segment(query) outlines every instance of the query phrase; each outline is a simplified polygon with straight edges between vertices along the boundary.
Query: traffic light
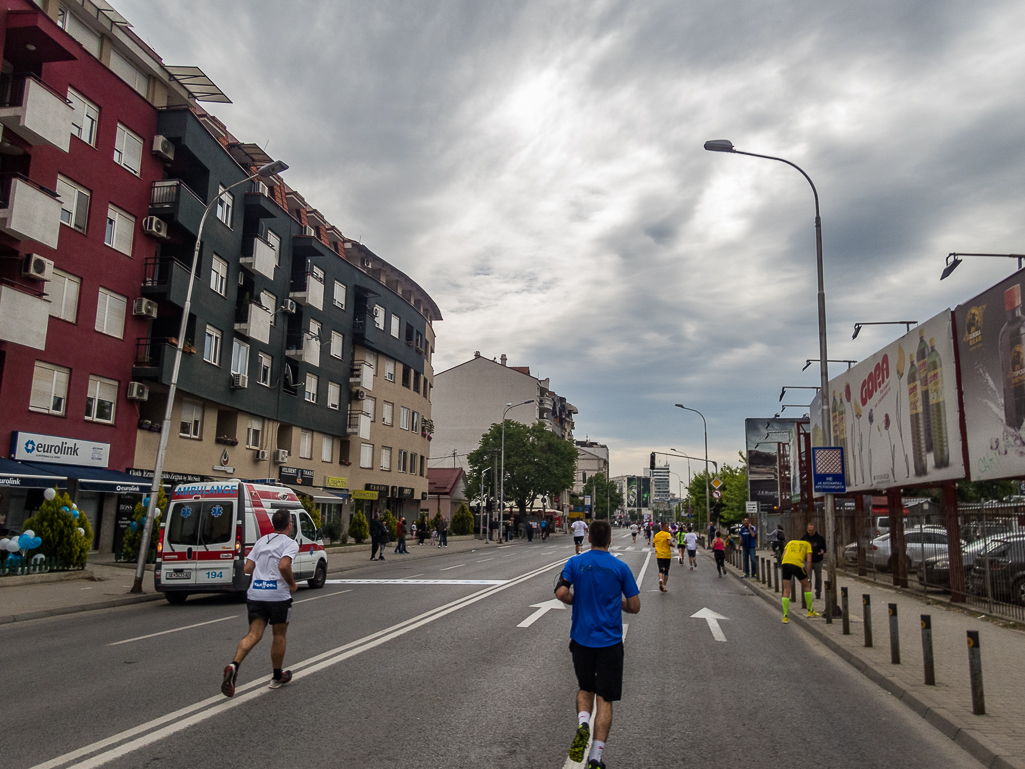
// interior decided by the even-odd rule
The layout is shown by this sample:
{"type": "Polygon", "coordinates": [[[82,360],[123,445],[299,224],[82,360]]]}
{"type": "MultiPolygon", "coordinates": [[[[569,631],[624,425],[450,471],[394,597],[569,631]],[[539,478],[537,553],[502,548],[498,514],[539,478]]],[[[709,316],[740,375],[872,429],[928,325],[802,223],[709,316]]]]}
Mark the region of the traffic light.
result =
{"type": "Polygon", "coordinates": [[[652,471],[656,469],[656,457],[655,452],[650,452],[650,462],[649,466],[652,471]]]}

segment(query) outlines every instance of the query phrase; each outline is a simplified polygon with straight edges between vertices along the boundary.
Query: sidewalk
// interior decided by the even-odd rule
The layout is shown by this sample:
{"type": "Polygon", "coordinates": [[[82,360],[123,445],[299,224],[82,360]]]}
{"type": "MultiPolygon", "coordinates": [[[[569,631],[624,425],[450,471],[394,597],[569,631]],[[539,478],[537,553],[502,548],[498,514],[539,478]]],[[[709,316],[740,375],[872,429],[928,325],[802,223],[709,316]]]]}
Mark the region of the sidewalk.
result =
{"type": "MultiPolygon", "coordinates": [[[[956,605],[948,607],[926,602],[907,592],[841,575],[837,587],[848,587],[850,616],[850,635],[844,636],[839,616],[828,626],[823,618],[806,618],[800,608],[800,597],[791,604],[791,624],[800,626],[884,689],[891,693],[988,767],[1011,767],[1025,769],[1025,696],[1025,633],[956,605]],[[986,715],[973,715],[966,631],[978,630],[982,660],[986,715]],[[936,686],[925,686],[920,617],[924,614],[931,615],[936,686]],[[897,605],[901,664],[891,664],[890,636],[888,606],[891,602],[897,605]],[[864,648],[863,594],[871,597],[873,648],[864,648]]],[[[741,581],[782,613],[780,594],[774,593],[773,586],[752,578],[741,581]]],[[[815,601],[815,610],[824,612],[825,601],[815,601]]],[[[771,559],[770,551],[758,551],[759,558],[771,559]]],[[[730,565],[729,573],[738,577],[741,572],[730,565]]]]}
{"type": "MultiPolygon", "coordinates": [[[[148,565],[143,583],[143,595],[133,595],[129,593],[134,581],[135,564],[115,562],[110,554],[101,556],[92,555],[85,571],[68,573],[69,580],[47,581],[56,575],[41,575],[32,583],[33,577],[0,577],[0,624],[29,620],[163,599],[163,595],[153,590],[152,564],[148,565]]],[[[404,563],[440,555],[492,548],[506,543],[488,543],[466,536],[449,536],[449,547],[440,549],[427,541],[422,547],[413,540],[407,540],[408,555],[393,554],[395,543],[385,546],[385,564],[404,563]]],[[[371,546],[367,544],[328,548],[328,573],[332,574],[370,566],[369,557],[371,546]]],[[[518,539],[511,544],[527,545],[526,539],[518,539]]],[[[559,541],[561,535],[553,535],[552,541],[559,541]]],[[[541,545],[536,539],[534,545],[541,545]]]]}

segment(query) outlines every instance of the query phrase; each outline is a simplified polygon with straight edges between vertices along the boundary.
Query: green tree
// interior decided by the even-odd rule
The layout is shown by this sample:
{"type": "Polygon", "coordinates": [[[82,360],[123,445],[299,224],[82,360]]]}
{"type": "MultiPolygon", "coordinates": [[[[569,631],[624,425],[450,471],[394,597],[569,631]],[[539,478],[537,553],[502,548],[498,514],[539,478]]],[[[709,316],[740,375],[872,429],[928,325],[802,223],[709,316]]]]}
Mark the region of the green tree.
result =
{"type": "MultiPolygon", "coordinates": [[[[128,529],[125,533],[122,544],[121,559],[128,561],[135,561],[138,556],[138,548],[141,541],[147,510],[146,501],[150,498],[146,496],[141,498],[133,510],[133,516],[128,529]]],[[[161,487],[158,495],[152,533],[150,538],[148,560],[151,556],[155,559],[157,544],[160,534],[160,526],[167,509],[168,501],[161,487]]]]}
{"type": "Polygon", "coordinates": [[[84,567],[93,537],[92,527],[85,514],[79,514],[76,518],[72,512],[76,509],[68,494],[57,492],[53,500],[44,500],[38,511],[23,523],[22,532],[30,530],[43,541],[36,552],[55,559],[65,567],[84,567]]]}
{"type": "Polygon", "coordinates": [[[314,499],[310,496],[301,493],[297,495],[299,500],[303,507],[313,520],[316,527],[320,528],[322,525],[320,513],[315,503],[314,499]]]}
{"type": "MultiPolygon", "coordinates": [[[[728,524],[741,520],[746,516],[747,488],[747,469],[745,457],[741,452],[740,457],[742,463],[738,468],[725,463],[720,468],[719,477],[724,483],[720,487],[722,504],[721,523],[728,524]]],[[[687,488],[695,516],[694,522],[701,526],[707,526],[706,512],[705,473],[703,471],[693,476],[687,488]]],[[[715,476],[709,473],[709,485],[715,476]]],[[[713,510],[713,521],[715,515],[713,510]]]]}
{"type": "Polygon", "coordinates": [[[464,501],[453,516],[451,524],[451,533],[454,535],[466,535],[473,533],[474,517],[464,501]]]}
{"type": "Polygon", "coordinates": [[[369,536],[369,527],[365,516],[362,511],[357,511],[352,516],[349,527],[349,534],[353,539],[356,544],[362,544],[369,536]]]}
{"type": "MultiPolygon", "coordinates": [[[[545,428],[541,421],[529,426],[506,419],[505,428],[504,492],[506,500],[515,504],[522,514],[541,496],[553,496],[563,493],[572,486],[577,454],[574,444],[560,438],[545,428]]],[[[468,457],[469,471],[466,491],[470,499],[481,495],[480,482],[483,471],[492,466],[493,456],[501,457],[502,425],[496,422],[482,437],[479,446],[468,457]]]]}
{"type": "Polygon", "coordinates": [[[584,495],[590,495],[592,499],[593,513],[593,518],[609,518],[612,511],[617,510],[623,503],[623,496],[619,490],[618,484],[607,479],[603,473],[593,475],[584,483],[583,490],[584,495]]]}
{"type": "Polygon", "coordinates": [[[389,535],[390,542],[397,542],[397,520],[393,513],[386,508],[381,517],[381,521],[387,528],[389,535]]]}
{"type": "Polygon", "coordinates": [[[438,511],[434,517],[431,522],[431,530],[436,530],[443,520],[442,514],[438,511]]]}

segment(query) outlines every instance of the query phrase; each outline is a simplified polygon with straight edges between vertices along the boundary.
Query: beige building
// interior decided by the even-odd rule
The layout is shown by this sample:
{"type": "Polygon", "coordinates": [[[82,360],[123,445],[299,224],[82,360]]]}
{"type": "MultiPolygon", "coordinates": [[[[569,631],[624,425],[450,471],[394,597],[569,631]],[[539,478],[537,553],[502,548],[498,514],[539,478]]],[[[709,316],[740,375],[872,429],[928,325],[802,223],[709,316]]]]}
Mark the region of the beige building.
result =
{"type": "Polygon", "coordinates": [[[583,487],[587,480],[596,474],[601,473],[605,478],[609,478],[609,450],[607,446],[593,441],[586,440],[584,441],[576,441],[577,457],[573,493],[578,495],[583,493],[583,487]]]}

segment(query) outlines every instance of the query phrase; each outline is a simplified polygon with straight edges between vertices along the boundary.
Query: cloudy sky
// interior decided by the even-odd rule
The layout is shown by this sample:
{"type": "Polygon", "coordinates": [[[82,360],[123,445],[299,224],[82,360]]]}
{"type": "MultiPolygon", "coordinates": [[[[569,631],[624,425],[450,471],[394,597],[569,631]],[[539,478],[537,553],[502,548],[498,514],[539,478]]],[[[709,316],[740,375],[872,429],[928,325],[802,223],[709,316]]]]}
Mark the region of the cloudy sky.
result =
{"type": "MultiPolygon", "coordinates": [[[[115,0],[115,5],[168,63],[201,66],[235,103],[211,106],[235,134],[291,164],[287,180],[343,230],[412,276],[437,300],[445,319],[437,325],[437,372],[480,353],[528,366],[579,408],[576,434],[610,444],[613,474],[641,471],[652,449],[702,454],[701,419],[672,406],[680,401],[706,414],[711,458],[733,462],[744,441],[744,417],[776,414],[781,385],[817,385],[817,363],[802,373],[806,358],[818,358],[812,194],[801,174],[778,162],[702,151],[704,140],[729,137],[740,150],[785,157],[804,168],[820,190],[830,358],[861,360],[901,333],[899,326],[868,328],[851,341],[853,322],[929,318],[977,293],[1014,270],[1013,260],[976,259],[938,282],[947,252],[1025,252],[1025,136],[1025,4],[1018,2],[645,2],[556,1],[318,2],[267,0],[115,0]]],[[[807,391],[795,391],[786,403],[808,404],[807,391]]]]}

